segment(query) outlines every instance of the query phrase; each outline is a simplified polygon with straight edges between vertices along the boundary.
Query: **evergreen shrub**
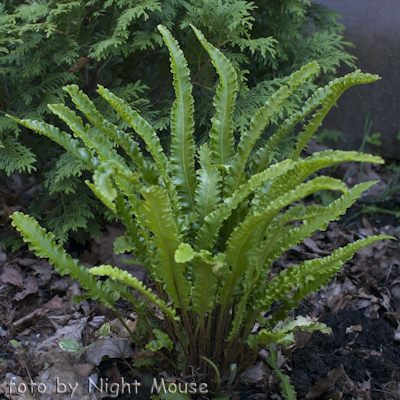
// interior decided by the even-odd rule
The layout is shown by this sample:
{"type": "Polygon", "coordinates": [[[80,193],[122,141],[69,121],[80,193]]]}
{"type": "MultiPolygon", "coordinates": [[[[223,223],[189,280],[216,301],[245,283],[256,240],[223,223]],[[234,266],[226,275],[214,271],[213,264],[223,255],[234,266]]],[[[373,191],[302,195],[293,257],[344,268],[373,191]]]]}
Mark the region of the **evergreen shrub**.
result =
{"type": "MultiPolygon", "coordinates": [[[[115,0],[39,1],[7,0],[0,5],[0,108],[0,165],[4,177],[15,171],[19,172],[37,170],[38,193],[28,211],[54,232],[62,244],[71,236],[81,242],[85,240],[85,231],[93,235],[100,232],[101,226],[95,216],[99,212],[111,216],[83,182],[88,176],[79,162],[45,137],[36,135],[4,116],[6,112],[19,118],[45,120],[65,130],[49,110],[46,105],[62,102],[72,105],[62,88],[66,84],[75,83],[92,98],[99,111],[120,129],[129,130],[129,125],[120,117],[112,112],[112,108],[96,94],[97,84],[105,85],[137,111],[159,132],[162,145],[167,146],[171,130],[169,114],[174,96],[169,69],[168,55],[156,26],[161,23],[171,30],[185,51],[194,86],[193,96],[196,105],[195,120],[195,140],[201,143],[208,134],[213,107],[212,103],[217,77],[209,56],[196,39],[189,26],[190,22],[202,31],[208,41],[220,49],[231,62],[238,76],[238,91],[233,123],[236,140],[249,126],[250,118],[272,93],[288,82],[287,76],[315,59],[320,65],[319,79],[332,75],[341,61],[352,66],[354,59],[343,50],[347,44],[340,35],[344,27],[335,20],[338,14],[320,5],[301,0],[269,0],[256,3],[245,0],[115,0]]],[[[311,79],[295,90],[294,94],[280,109],[279,116],[287,116],[301,106],[299,99],[315,90],[315,81],[311,79]]],[[[281,150],[287,149],[286,142],[282,142],[281,150]]],[[[16,247],[18,242],[7,241],[16,247]]],[[[274,115],[272,125],[277,121],[274,115]]]]}

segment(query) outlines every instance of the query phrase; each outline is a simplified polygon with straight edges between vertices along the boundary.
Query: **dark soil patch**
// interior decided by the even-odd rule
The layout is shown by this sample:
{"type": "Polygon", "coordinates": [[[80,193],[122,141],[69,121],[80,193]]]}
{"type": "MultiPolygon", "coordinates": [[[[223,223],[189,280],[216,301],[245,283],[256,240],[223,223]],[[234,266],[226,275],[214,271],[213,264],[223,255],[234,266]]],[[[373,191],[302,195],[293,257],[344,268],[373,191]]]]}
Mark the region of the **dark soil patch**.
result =
{"type": "MultiPolygon", "coordinates": [[[[292,381],[296,388],[299,398],[303,398],[320,377],[326,377],[331,370],[343,366],[349,378],[354,382],[362,383],[371,379],[371,393],[374,400],[383,399],[382,391],[385,391],[385,386],[389,381],[400,381],[400,344],[394,341],[394,329],[389,322],[381,318],[374,320],[367,318],[361,310],[353,311],[342,310],[337,314],[327,314],[322,321],[332,328],[333,333],[329,335],[324,335],[318,332],[311,341],[306,344],[304,348],[298,349],[293,353],[292,364],[293,372],[292,381]],[[362,332],[346,333],[346,328],[356,325],[362,325],[362,332]]],[[[351,399],[351,395],[345,394],[342,400],[351,399]]]]}

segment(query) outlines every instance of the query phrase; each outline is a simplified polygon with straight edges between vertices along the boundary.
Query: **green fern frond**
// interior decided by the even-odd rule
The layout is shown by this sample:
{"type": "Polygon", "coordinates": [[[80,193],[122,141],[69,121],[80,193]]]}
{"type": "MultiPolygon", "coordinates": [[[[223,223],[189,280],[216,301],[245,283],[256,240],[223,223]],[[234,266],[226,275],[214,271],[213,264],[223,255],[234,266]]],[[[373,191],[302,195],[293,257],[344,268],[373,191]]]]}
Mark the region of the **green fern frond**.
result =
{"type": "Polygon", "coordinates": [[[319,67],[317,63],[313,62],[305,66],[299,71],[292,74],[289,79],[289,87],[284,86],[271,96],[264,106],[253,116],[250,122],[250,131],[242,134],[237,149],[237,153],[235,159],[230,168],[228,177],[226,181],[226,195],[230,195],[242,184],[244,171],[251,153],[256,142],[259,138],[272,117],[280,108],[283,103],[297,87],[305,81],[317,71],[319,67]]]}
{"type": "Polygon", "coordinates": [[[310,176],[314,172],[341,162],[353,161],[377,163],[381,164],[385,162],[379,157],[361,153],[355,152],[335,150],[329,150],[317,153],[298,161],[285,173],[280,176],[271,183],[267,189],[263,187],[254,195],[253,204],[261,208],[269,204],[271,200],[275,199],[279,195],[281,195],[294,188],[300,183],[310,176]]]}
{"type": "Polygon", "coordinates": [[[209,134],[210,140],[210,147],[213,165],[229,165],[233,159],[234,155],[234,145],[232,116],[237,92],[238,90],[237,75],[231,64],[225,56],[216,48],[209,43],[201,32],[191,25],[198,39],[210,56],[213,64],[217,71],[220,78],[220,82],[213,100],[213,104],[215,108],[216,113],[212,119],[212,127],[209,134]]]}
{"type": "Polygon", "coordinates": [[[211,156],[209,148],[206,143],[198,150],[200,167],[197,171],[198,179],[198,184],[195,193],[195,200],[196,204],[195,209],[199,216],[198,223],[202,224],[205,217],[215,210],[221,199],[221,182],[222,178],[220,172],[215,166],[211,164],[211,156]]]}
{"type": "Polygon", "coordinates": [[[166,304],[162,299],[157,299],[156,295],[152,292],[150,288],[146,288],[143,283],[126,271],[120,269],[109,265],[102,265],[100,266],[91,268],[89,271],[91,275],[107,276],[111,278],[119,281],[123,283],[132,287],[140,293],[144,295],[148,300],[158,306],[162,311],[172,319],[179,320],[179,316],[177,318],[175,309],[166,306],[166,304]]]}
{"type": "Polygon", "coordinates": [[[116,126],[105,119],[97,110],[93,103],[76,85],[70,85],[63,88],[70,96],[76,106],[86,117],[93,125],[121,147],[133,161],[138,168],[140,173],[148,184],[156,184],[158,180],[158,173],[153,164],[145,161],[138,143],[131,138],[127,133],[119,130],[116,126]]]}
{"type": "Polygon", "coordinates": [[[323,276],[328,280],[332,278],[345,262],[352,258],[355,253],[362,248],[378,240],[393,239],[393,236],[383,235],[378,235],[358,240],[334,251],[330,256],[305,261],[304,263],[290,267],[286,270],[282,271],[278,276],[266,285],[263,297],[261,301],[263,311],[269,310],[270,305],[275,301],[280,301],[286,295],[291,292],[293,287],[303,284],[308,280],[313,280],[323,276]]]}
{"type": "Polygon", "coordinates": [[[99,163],[99,160],[91,153],[89,149],[80,146],[79,140],[72,138],[71,135],[61,131],[56,127],[43,122],[28,120],[21,120],[8,115],[8,117],[29,129],[30,129],[47,137],[56,142],[66,150],[73,156],[78,158],[89,170],[93,170],[99,163]]]}
{"type": "Polygon", "coordinates": [[[170,169],[168,160],[164,153],[158,137],[156,133],[149,123],[140,116],[136,111],[131,108],[121,99],[117,97],[107,90],[103,86],[99,85],[98,92],[115,110],[139,135],[144,141],[148,150],[152,156],[160,175],[167,186],[170,180],[168,174],[170,169]]]}
{"type": "Polygon", "coordinates": [[[280,370],[277,363],[277,353],[272,343],[269,346],[269,352],[270,354],[268,359],[268,363],[274,370],[280,380],[280,385],[281,393],[285,400],[296,400],[297,396],[294,388],[289,377],[283,374],[280,370]]]}
{"type": "Polygon", "coordinates": [[[49,261],[62,276],[67,274],[73,279],[77,279],[81,284],[83,288],[87,290],[91,298],[95,300],[99,300],[103,305],[114,309],[114,304],[118,299],[118,295],[112,294],[108,289],[104,287],[102,282],[97,280],[94,276],[90,274],[89,269],[78,264],[78,260],[74,259],[64,251],[61,245],[56,244],[54,235],[44,229],[31,217],[20,212],[15,212],[11,217],[13,226],[22,233],[24,241],[28,243],[29,247],[38,257],[47,258],[49,261]]]}
{"type": "Polygon", "coordinates": [[[285,173],[291,166],[290,160],[286,160],[274,165],[259,174],[253,175],[248,181],[239,187],[239,189],[234,192],[232,196],[225,199],[224,203],[220,204],[216,210],[207,215],[204,219],[204,224],[199,230],[196,237],[196,248],[203,249],[210,249],[213,244],[216,240],[220,229],[224,221],[231,215],[232,211],[238,207],[249,195],[266,182],[274,179],[278,176],[285,173]]]}
{"type": "Polygon", "coordinates": [[[329,334],[333,331],[323,323],[315,322],[311,319],[299,316],[284,325],[271,331],[266,329],[262,329],[255,335],[250,335],[248,341],[250,348],[254,348],[258,345],[268,346],[272,343],[281,344],[284,346],[288,346],[295,343],[294,332],[303,331],[310,332],[319,331],[325,334],[329,334]]]}
{"type": "Polygon", "coordinates": [[[158,276],[161,277],[165,285],[165,289],[174,305],[183,311],[187,308],[189,301],[190,286],[184,275],[185,271],[185,264],[176,262],[174,255],[179,246],[179,240],[178,231],[172,211],[170,202],[166,190],[158,186],[152,186],[139,190],[144,198],[139,207],[139,211],[143,219],[145,224],[154,235],[152,239],[153,244],[157,250],[156,256],[158,263],[156,270],[158,276]]]}
{"type": "Polygon", "coordinates": [[[345,184],[339,180],[327,177],[319,177],[302,184],[292,191],[280,197],[274,201],[262,212],[249,215],[235,230],[227,241],[226,259],[226,263],[231,267],[230,271],[224,276],[224,281],[220,293],[220,301],[224,304],[229,304],[230,298],[236,294],[240,287],[241,277],[243,276],[248,260],[248,251],[253,248],[259,246],[260,242],[265,234],[265,229],[280,210],[294,202],[306,197],[316,191],[325,189],[347,191],[345,184]]]}
{"type": "Polygon", "coordinates": [[[193,139],[194,125],[193,117],[194,109],[193,105],[194,101],[192,94],[192,86],[190,80],[190,73],[187,63],[178,43],[166,28],[160,25],[158,27],[170,52],[170,61],[176,97],[171,110],[171,152],[170,161],[172,172],[172,176],[181,201],[182,211],[194,211],[195,207],[194,194],[196,187],[196,177],[194,165],[195,148],[193,139]]]}
{"type": "Polygon", "coordinates": [[[364,74],[358,70],[354,72],[330,82],[328,86],[332,93],[326,97],[322,103],[322,106],[308,123],[300,134],[296,146],[296,148],[293,154],[293,159],[297,160],[306,144],[318,128],[326,115],[344,91],[352,86],[362,84],[370,83],[380,79],[378,75],[364,74]]]}
{"type": "Polygon", "coordinates": [[[279,126],[277,130],[268,140],[266,145],[257,150],[254,161],[255,167],[254,172],[257,173],[264,169],[266,165],[270,162],[271,155],[278,145],[294,127],[315,109],[322,104],[322,102],[326,99],[328,95],[332,94],[332,91],[328,85],[323,88],[318,88],[313,94],[305,103],[302,109],[284,120],[279,126]]]}

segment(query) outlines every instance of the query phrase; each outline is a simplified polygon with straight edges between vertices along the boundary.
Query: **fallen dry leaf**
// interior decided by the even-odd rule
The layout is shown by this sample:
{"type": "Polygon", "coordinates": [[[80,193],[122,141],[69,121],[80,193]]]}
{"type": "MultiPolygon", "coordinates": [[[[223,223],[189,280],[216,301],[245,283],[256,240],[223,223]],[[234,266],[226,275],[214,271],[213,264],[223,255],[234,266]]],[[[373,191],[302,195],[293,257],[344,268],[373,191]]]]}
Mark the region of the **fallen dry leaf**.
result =
{"type": "Polygon", "coordinates": [[[98,366],[101,362],[103,357],[107,356],[112,359],[119,358],[121,359],[126,358],[131,358],[134,356],[134,352],[128,342],[123,340],[119,338],[110,338],[108,337],[106,338],[94,343],[87,349],[86,354],[87,361],[91,364],[98,366]]]}
{"type": "Polygon", "coordinates": [[[80,375],[84,378],[86,379],[89,376],[93,370],[94,366],[86,363],[87,364],[75,364],[75,367],[80,375]]]}
{"type": "MultiPolygon", "coordinates": [[[[113,332],[117,334],[121,339],[130,339],[131,335],[126,328],[122,325],[121,321],[117,318],[110,322],[110,327],[113,328],[113,332]]],[[[128,328],[133,332],[136,330],[136,326],[138,321],[137,319],[133,320],[124,318],[124,321],[128,328]]]]}
{"type": "Polygon", "coordinates": [[[0,393],[4,394],[7,399],[16,400],[36,400],[30,393],[30,387],[22,378],[11,373],[7,373],[4,382],[0,386],[0,393]]]}
{"type": "Polygon", "coordinates": [[[49,289],[53,291],[57,291],[64,292],[72,285],[73,281],[70,277],[66,276],[65,276],[60,279],[56,280],[55,280],[50,284],[49,289]]]}
{"type": "Polygon", "coordinates": [[[34,274],[39,276],[44,282],[48,282],[52,277],[53,274],[58,274],[58,272],[45,260],[39,260],[34,264],[36,265],[31,265],[31,268],[35,270],[34,274]]]}
{"type": "Polygon", "coordinates": [[[33,380],[37,386],[41,385],[45,390],[44,396],[39,397],[43,400],[51,398],[53,400],[61,400],[74,398],[83,400],[84,394],[88,394],[87,383],[84,378],[79,373],[76,367],[71,364],[69,355],[65,355],[60,352],[53,352],[52,357],[55,366],[41,370],[33,380]]]}
{"type": "Polygon", "coordinates": [[[362,332],[362,326],[360,325],[355,325],[353,326],[353,325],[346,328],[346,333],[361,332],[362,332]]]}
{"type": "Polygon", "coordinates": [[[27,296],[31,294],[37,293],[39,290],[36,279],[33,275],[23,279],[24,290],[23,291],[16,294],[13,298],[13,300],[19,301],[23,299],[27,296]]]}
{"type": "Polygon", "coordinates": [[[64,300],[62,299],[57,295],[56,295],[49,301],[43,305],[43,309],[54,310],[61,310],[65,304],[64,300]]]}
{"type": "Polygon", "coordinates": [[[343,365],[340,369],[334,369],[329,372],[326,378],[320,378],[307,394],[304,399],[313,399],[317,398],[327,392],[330,387],[335,385],[342,377],[346,375],[343,365]]]}
{"type": "Polygon", "coordinates": [[[271,374],[270,369],[267,364],[266,364],[262,361],[258,361],[257,363],[247,368],[247,370],[239,376],[241,382],[246,382],[244,383],[252,384],[263,381],[268,382],[271,374]]]}
{"type": "Polygon", "coordinates": [[[58,344],[60,340],[65,339],[71,339],[75,340],[79,342],[82,337],[82,332],[85,327],[87,323],[87,317],[86,317],[79,320],[71,321],[68,325],[61,328],[56,331],[55,334],[45,340],[37,346],[36,350],[40,352],[41,351],[45,351],[49,348],[53,347],[54,348],[58,348],[59,346],[58,344]]]}
{"type": "Polygon", "coordinates": [[[23,287],[23,278],[20,269],[17,267],[13,267],[6,263],[3,267],[3,271],[1,275],[0,276],[0,280],[4,283],[8,283],[18,287],[21,288],[23,287]]]}

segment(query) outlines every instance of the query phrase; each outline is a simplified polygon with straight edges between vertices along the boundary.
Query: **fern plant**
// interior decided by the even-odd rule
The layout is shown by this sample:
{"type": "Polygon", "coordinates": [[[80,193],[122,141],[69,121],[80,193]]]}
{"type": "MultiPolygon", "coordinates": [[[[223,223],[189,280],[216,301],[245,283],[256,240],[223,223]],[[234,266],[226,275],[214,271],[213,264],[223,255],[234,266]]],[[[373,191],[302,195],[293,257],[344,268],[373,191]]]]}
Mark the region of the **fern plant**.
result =
{"type": "MultiPolygon", "coordinates": [[[[234,363],[239,374],[255,359],[260,349],[273,343],[287,345],[294,342],[294,333],[300,330],[330,332],[325,325],[302,317],[288,318],[289,314],[305,296],[322,288],[358,250],[372,242],[391,237],[380,235],[362,239],[334,251],[330,256],[306,261],[283,270],[278,276],[270,277],[272,263],[287,250],[340,216],[373,182],[362,183],[350,189],[341,181],[325,176],[309,178],[315,171],[340,162],[351,161],[384,163],[380,157],[354,152],[326,151],[301,159],[302,150],[340,94],[350,86],[376,81],[378,77],[357,71],[317,89],[300,110],[285,119],[267,142],[251,157],[253,149],[265,128],[294,91],[318,72],[319,65],[313,61],[289,76],[286,85],[277,90],[251,118],[250,128],[235,142],[233,118],[238,87],[238,78],[232,63],[193,26],[193,31],[210,57],[220,79],[213,101],[215,110],[207,143],[197,148],[194,139],[194,103],[188,66],[179,44],[164,26],[158,27],[169,50],[175,97],[171,112],[171,142],[168,158],[153,127],[123,100],[100,85],[97,92],[142,139],[151,158],[146,157],[135,138],[104,118],[89,98],[75,85],[64,87],[76,107],[87,119],[87,124],[73,110],[62,104],[49,105],[50,110],[70,127],[72,135],[44,122],[13,118],[16,122],[55,141],[92,174],[94,180],[85,183],[108,209],[127,226],[126,234],[115,241],[115,253],[132,252],[137,256],[136,262],[144,265],[155,284],[154,291],[125,271],[105,265],[88,269],[67,254],[51,233],[47,233],[33,218],[18,211],[11,216],[14,225],[37,256],[48,258],[59,272],[78,280],[87,291],[85,297],[98,300],[115,311],[115,302],[121,297],[131,302],[139,318],[137,329],[132,334],[133,342],[155,356],[149,362],[165,363],[178,374],[193,365],[214,393],[224,385],[225,374],[234,363]],[[275,163],[271,162],[271,154],[293,127],[308,116],[309,120],[298,136],[290,158],[275,163]],[[293,204],[320,190],[342,191],[341,197],[327,206],[293,204]],[[116,146],[123,150],[129,161],[117,152],[116,146]],[[275,302],[281,302],[275,313],[271,311],[275,302]],[[137,291],[147,300],[136,300],[137,291]],[[95,276],[105,276],[107,280],[97,280],[95,276]],[[256,321],[260,328],[254,330],[256,321]]],[[[293,389],[286,377],[282,386],[285,398],[293,398],[293,389]]],[[[271,346],[271,366],[275,365],[276,357],[271,346]]]]}
{"type": "MultiPolygon", "coordinates": [[[[286,76],[312,60],[317,60],[321,66],[321,77],[333,74],[340,62],[354,66],[354,58],[343,49],[348,45],[340,35],[345,27],[335,21],[338,14],[324,6],[301,0],[269,0],[256,3],[248,0],[216,1],[212,0],[102,0],[59,1],[51,0],[32,1],[14,0],[0,3],[0,73],[2,77],[0,88],[0,177],[16,172],[24,174],[36,168],[37,188],[38,192],[28,210],[65,245],[71,236],[76,241],[84,242],[87,236],[98,234],[102,228],[97,217],[105,209],[83,182],[88,177],[79,163],[45,137],[39,137],[5,117],[6,112],[19,118],[44,120],[62,129],[63,125],[48,109],[46,104],[63,102],[72,105],[62,88],[65,84],[76,83],[92,99],[103,116],[123,130],[130,129],[125,121],[103,104],[95,91],[98,83],[106,86],[147,119],[160,134],[162,141],[170,135],[169,118],[173,95],[169,70],[168,52],[162,49],[162,38],[156,26],[162,24],[170,28],[185,50],[196,89],[193,93],[196,103],[196,136],[203,138],[212,115],[212,98],[216,75],[208,56],[189,27],[189,22],[201,29],[208,40],[222,51],[232,62],[240,79],[236,108],[233,116],[235,129],[239,132],[246,130],[251,116],[275,90],[286,83],[286,76]],[[251,72],[253,78],[246,80],[246,70],[251,72]]],[[[296,94],[280,108],[282,113],[290,112],[299,102],[296,94]]],[[[317,87],[311,80],[303,85],[299,94],[306,94],[317,87]]]]}

